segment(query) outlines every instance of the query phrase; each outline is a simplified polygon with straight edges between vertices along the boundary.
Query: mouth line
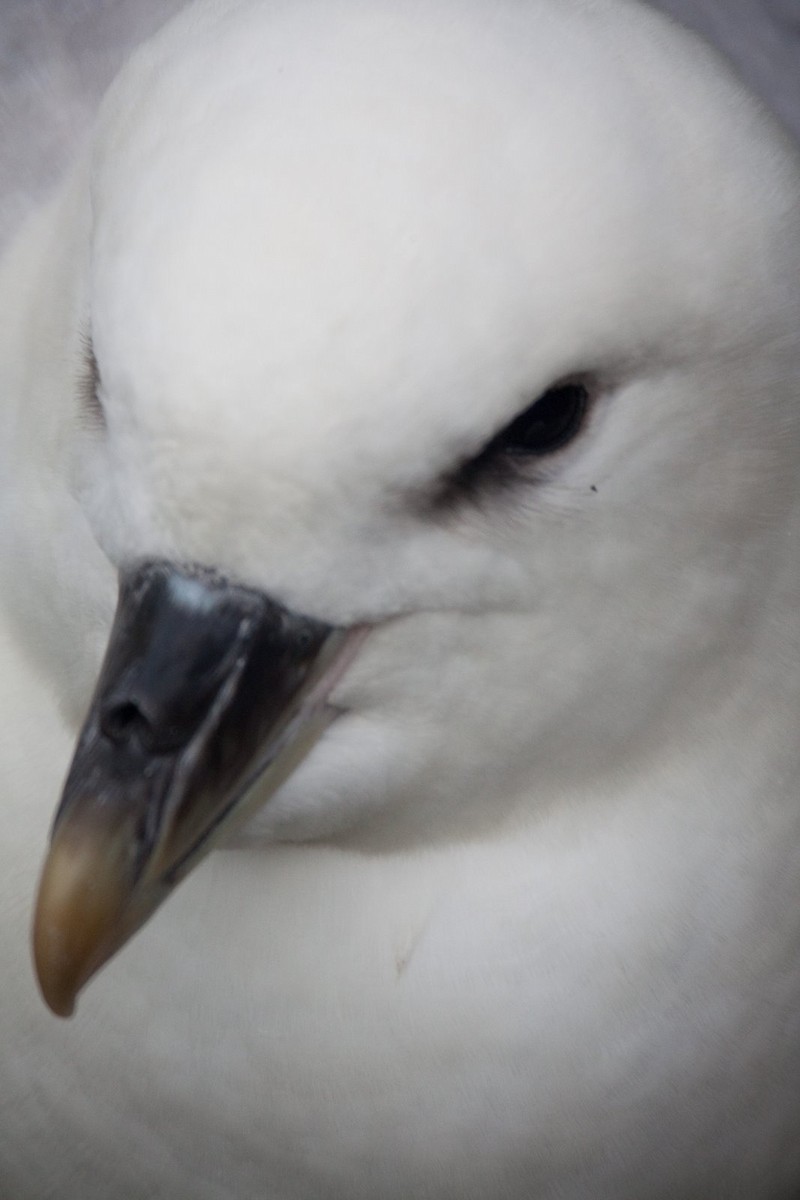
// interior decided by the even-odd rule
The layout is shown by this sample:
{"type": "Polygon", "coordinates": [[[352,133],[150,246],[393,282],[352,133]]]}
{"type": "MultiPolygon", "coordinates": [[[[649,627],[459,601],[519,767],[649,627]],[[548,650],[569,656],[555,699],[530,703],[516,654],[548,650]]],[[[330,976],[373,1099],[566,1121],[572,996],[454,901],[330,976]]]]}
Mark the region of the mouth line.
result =
{"type": "MultiPolygon", "coordinates": [[[[278,767],[285,752],[294,747],[298,762],[311,750],[327,729],[347,711],[328,703],[328,697],[350,667],[372,629],[372,625],[362,624],[343,630],[338,646],[332,649],[329,662],[303,693],[298,696],[282,727],[209,825],[182,854],[157,877],[159,883],[171,888],[177,885],[188,873],[209,844],[216,840],[235,814],[241,814],[243,821],[251,814],[242,799],[274,767],[278,767]]],[[[178,774],[183,774],[184,765],[182,761],[178,774]]],[[[256,803],[252,807],[254,812],[260,805],[256,803]]]]}

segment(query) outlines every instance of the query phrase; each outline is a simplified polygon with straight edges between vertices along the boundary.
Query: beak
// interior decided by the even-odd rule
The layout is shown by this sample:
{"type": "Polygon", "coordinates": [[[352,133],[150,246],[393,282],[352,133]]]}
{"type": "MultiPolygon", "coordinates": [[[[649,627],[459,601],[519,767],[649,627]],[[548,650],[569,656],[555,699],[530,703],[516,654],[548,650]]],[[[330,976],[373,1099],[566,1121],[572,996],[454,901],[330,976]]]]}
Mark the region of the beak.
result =
{"type": "Polygon", "coordinates": [[[96,691],[66,780],[40,882],[33,928],[34,960],[43,997],[55,1014],[70,1016],[78,993],[95,972],[131,937],[222,836],[264,802],[264,788],[248,804],[248,792],[256,779],[264,779],[270,795],[304,756],[337,713],[324,702],[363,639],[365,628],[341,629],[293,613],[257,591],[233,585],[209,570],[151,561],[121,575],[117,612],[96,691]]]}

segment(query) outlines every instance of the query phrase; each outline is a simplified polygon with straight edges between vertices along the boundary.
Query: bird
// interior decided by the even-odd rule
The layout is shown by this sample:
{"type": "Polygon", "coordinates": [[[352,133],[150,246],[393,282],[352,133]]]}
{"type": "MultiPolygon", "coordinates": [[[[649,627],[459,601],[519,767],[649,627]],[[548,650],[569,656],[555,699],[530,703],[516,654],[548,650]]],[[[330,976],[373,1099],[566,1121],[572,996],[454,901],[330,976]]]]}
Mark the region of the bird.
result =
{"type": "Polygon", "coordinates": [[[60,189],[26,221],[0,266],[0,953],[0,1194],[16,1200],[407,1200],[789,1199],[800,1190],[800,743],[798,739],[800,166],[791,140],[697,36],[631,0],[197,0],[134,53],[101,104],[92,135],[60,189]]]}

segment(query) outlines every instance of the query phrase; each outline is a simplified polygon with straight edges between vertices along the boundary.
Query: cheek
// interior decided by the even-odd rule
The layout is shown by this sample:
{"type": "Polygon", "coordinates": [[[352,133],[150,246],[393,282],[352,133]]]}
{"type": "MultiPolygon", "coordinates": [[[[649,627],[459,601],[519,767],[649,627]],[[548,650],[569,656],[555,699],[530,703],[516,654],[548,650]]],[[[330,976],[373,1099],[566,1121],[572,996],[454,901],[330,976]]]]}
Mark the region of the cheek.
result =
{"type": "Polygon", "coordinates": [[[376,715],[347,714],[329,728],[307,757],[239,836],[242,841],[304,841],[335,837],[368,824],[371,818],[405,810],[409,796],[420,796],[425,767],[432,757],[428,731],[420,724],[401,723],[376,715]]]}
{"type": "Polygon", "coordinates": [[[308,840],[339,835],[354,828],[372,838],[416,844],[459,830],[465,834],[501,818],[518,793],[518,775],[527,775],[535,747],[530,670],[512,653],[518,672],[511,675],[506,653],[486,634],[493,621],[440,616],[399,620],[356,662],[333,694],[332,703],[345,710],[290,778],[247,827],[248,839],[308,840]]]}

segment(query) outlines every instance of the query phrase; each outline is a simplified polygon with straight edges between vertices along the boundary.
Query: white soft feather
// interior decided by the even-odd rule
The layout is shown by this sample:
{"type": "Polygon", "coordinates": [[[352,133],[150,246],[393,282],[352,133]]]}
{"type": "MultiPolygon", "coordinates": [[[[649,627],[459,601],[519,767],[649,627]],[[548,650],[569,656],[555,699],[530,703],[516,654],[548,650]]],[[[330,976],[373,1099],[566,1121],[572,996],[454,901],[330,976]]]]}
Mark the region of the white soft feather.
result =
{"type": "Polygon", "coordinates": [[[573,1200],[724,1196],[779,1200],[800,1183],[800,807],[797,800],[800,171],[780,133],[704,47],[648,10],[624,0],[275,0],[196,3],[132,60],[103,104],[91,153],[9,253],[0,282],[2,641],[0,748],[6,807],[0,892],[2,959],[0,1181],[14,1197],[326,1200],[573,1200]],[[73,1025],[57,1027],[37,999],[27,958],[27,918],[50,815],[101,656],[115,597],[115,567],[145,555],[206,563],[324,620],[378,626],[332,698],[346,711],[233,849],[216,854],[92,986],[73,1025]],[[554,382],[577,371],[598,379],[600,392],[584,434],[511,490],[436,508],[434,485],[554,382]],[[80,407],[87,336],[96,348],[104,426],[80,407]]]}

